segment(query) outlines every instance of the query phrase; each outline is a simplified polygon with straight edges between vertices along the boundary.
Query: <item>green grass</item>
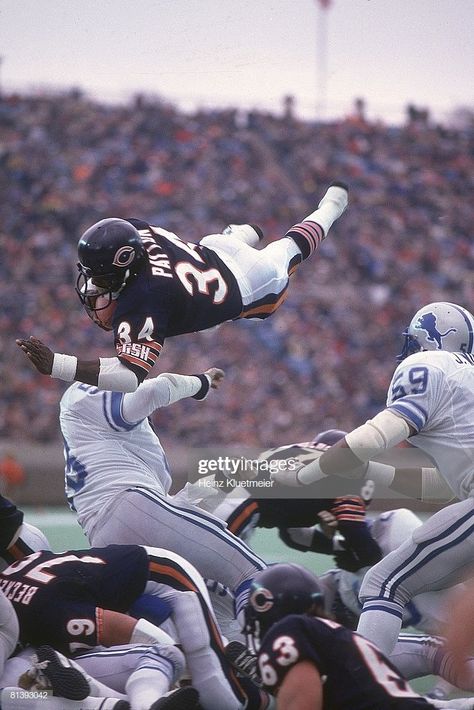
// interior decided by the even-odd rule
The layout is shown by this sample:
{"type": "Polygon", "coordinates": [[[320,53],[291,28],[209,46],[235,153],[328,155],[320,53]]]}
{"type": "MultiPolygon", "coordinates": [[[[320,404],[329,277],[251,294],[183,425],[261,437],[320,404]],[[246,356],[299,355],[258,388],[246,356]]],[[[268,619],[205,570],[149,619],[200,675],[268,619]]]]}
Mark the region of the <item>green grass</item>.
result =
{"type": "MultiPolygon", "coordinates": [[[[25,520],[41,529],[47,537],[54,551],[58,552],[70,549],[89,548],[88,542],[76,520],[75,515],[67,509],[62,508],[24,508],[25,520]]],[[[291,550],[283,544],[274,530],[259,529],[252,540],[252,548],[266,561],[272,563],[289,561],[303,565],[317,574],[321,574],[332,566],[332,557],[291,550]]],[[[419,693],[426,693],[433,684],[434,679],[431,675],[411,682],[412,687],[419,693]]]]}

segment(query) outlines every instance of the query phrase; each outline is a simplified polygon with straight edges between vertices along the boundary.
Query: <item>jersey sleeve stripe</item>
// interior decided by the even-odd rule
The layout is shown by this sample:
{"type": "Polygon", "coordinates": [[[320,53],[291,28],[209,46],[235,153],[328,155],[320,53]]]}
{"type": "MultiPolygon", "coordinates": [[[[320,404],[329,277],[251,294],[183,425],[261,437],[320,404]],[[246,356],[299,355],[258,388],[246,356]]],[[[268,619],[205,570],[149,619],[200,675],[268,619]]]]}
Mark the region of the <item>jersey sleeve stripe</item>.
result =
{"type": "Polygon", "coordinates": [[[125,355],[121,354],[123,355],[119,355],[119,358],[125,360],[130,363],[143,369],[148,374],[151,370],[154,364],[154,362],[150,364],[138,358],[134,357],[130,355],[125,355]]]}
{"type": "Polygon", "coordinates": [[[126,431],[130,431],[138,426],[141,422],[131,423],[124,419],[122,412],[124,394],[120,392],[111,392],[111,415],[112,419],[117,426],[126,431]]]}
{"type": "Polygon", "coordinates": [[[426,420],[427,419],[423,419],[414,412],[408,407],[398,402],[389,406],[388,409],[395,410],[411,423],[417,430],[417,431],[421,430],[426,420]]]}

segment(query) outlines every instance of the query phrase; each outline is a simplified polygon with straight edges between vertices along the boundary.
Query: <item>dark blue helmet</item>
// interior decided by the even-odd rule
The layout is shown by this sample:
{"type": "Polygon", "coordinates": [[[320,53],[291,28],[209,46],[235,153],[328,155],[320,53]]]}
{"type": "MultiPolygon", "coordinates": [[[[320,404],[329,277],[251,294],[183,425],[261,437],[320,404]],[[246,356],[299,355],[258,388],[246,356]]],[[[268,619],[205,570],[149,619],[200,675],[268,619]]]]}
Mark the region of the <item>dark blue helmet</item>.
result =
{"type": "Polygon", "coordinates": [[[256,575],[251,583],[249,600],[245,610],[245,632],[249,649],[257,652],[264,635],[272,625],[289,614],[302,614],[310,612],[316,613],[318,608],[322,611],[324,604],[324,597],[316,576],[301,565],[290,563],[281,563],[270,566],[256,575]]]}
{"type": "Polygon", "coordinates": [[[130,279],[142,270],[147,262],[147,254],[137,229],[128,221],[117,218],[107,218],[96,223],[84,232],[78,243],[78,264],[79,274],[76,285],[76,291],[89,316],[101,326],[99,312],[109,309],[110,305],[130,279]]]}
{"type": "Polygon", "coordinates": [[[323,444],[329,446],[331,446],[336,443],[344,437],[348,432],[341,430],[334,429],[330,429],[317,434],[316,437],[310,443],[315,446],[319,444],[323,444]]]}

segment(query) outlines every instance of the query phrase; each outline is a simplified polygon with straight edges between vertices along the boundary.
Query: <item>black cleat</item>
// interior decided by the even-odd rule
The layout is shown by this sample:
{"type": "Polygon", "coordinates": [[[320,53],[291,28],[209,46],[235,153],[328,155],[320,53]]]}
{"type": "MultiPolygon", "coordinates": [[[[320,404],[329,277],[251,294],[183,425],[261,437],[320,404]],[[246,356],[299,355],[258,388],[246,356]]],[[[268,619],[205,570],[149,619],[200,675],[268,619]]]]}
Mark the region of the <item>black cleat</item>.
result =
{"type": "Polygon", "coordinates": [[[258,671],[256,656],[252,655],[244,644],[238,641],[231,641],[225,648],[225,656],[234,669],[243,676],[250,679],[256,686],[261,686],[261,680],[258,671]]]}
{"type": "Polygon", "coordinates": [[[198,710],[199,706],[199,695],[197,690],[191,686],[187,686],[178,689],[169,695],[161,698],[154,702],[150,709],[151,710],[198,710]]]}
{"type": "Polygon", "coordinates": [[[88,682],[81,671],[71,665],[66,657],[59,653],[49,646],[43,646],[37,649],[36,654],[38,661],[35,665],[38,673],[43,674],[48,680],[54,695],[73,700],[84,700],[90,693],[90,688],[88,682]]]}

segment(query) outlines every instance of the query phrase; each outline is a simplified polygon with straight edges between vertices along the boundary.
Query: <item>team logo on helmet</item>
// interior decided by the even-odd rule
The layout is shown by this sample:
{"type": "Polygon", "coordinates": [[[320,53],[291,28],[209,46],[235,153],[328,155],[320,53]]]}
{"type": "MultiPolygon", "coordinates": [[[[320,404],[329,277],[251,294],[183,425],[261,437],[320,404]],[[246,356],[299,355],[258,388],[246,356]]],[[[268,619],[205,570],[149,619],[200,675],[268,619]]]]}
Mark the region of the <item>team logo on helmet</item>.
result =
{"type": "Polygon", "coordinates": [[[250,603],[257,612],[267,612],[273,607],[274,603],[274,597],[272,593],[266,588],[262,587],[255,590],[250,597],[250,603]]]}
{"type": "Polygon", "coordinates": [[[133,247],[127,245],[119,248],[115,254],[113,261],[113,265],[119,267],[125,268],[131,264],[135,258],[135,251],[133,247]]]}
{"type": "Polygon", "coordinates": [[[427,334],[426,340],[430,342],[436,342],[437,346],[437,349],[442,349],[442,338],[446,337],[448,334],[457,332],[457,328],[450,328],[444,333],[440,332],[437,327],[437,319],[435,313],[429,312],[420,317],[414,326],[415,329],[420,330],[424,330],[427,334]]]}

